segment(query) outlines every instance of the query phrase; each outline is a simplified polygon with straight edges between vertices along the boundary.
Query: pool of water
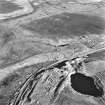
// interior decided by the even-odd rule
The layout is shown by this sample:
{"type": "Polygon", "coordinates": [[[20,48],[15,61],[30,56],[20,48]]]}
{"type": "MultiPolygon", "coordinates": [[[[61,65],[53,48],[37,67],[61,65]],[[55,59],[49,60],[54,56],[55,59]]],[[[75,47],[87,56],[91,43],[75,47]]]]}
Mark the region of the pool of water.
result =
{"type": "Polygon", "coordinates": [[[21,9],[23,8],[18,5],[9,1],[1,0],[0,1],[0,13],[3,14],[10,13],[16,11],[20,9],[21,9]]]}

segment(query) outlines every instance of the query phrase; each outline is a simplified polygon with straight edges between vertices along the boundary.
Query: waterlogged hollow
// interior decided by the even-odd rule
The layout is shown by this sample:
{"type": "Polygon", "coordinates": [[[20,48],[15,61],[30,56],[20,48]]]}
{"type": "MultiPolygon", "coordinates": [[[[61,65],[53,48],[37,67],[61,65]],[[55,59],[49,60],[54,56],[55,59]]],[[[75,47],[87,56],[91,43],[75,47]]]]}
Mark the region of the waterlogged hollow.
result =
{"type": "Polygon", "coordinates": [[[4,14],[8,13],[19,10],[20,9],[22,9],[22,7],[19,7],[21,6],[14,4],[16,3],[9,2],[11,1],[0,0],[0,13],[4,14]]]}
{"type": "Polygon", "coordinates": [[[104,32],[105,26],[105,21],[101,18],[97,16],[83,14],[75,13],[63,13],[58,15],[47,17],[49,18],[38,19],[40,20],[30,22],[29,24],[21,26],[23,27],[34,32],[36,32],[40,34],[44,37],[50,37],[56,39],[57,37],[60,38],[67,37],[72,38],[81,36],[89,34],[102,34],[104,32]]]}

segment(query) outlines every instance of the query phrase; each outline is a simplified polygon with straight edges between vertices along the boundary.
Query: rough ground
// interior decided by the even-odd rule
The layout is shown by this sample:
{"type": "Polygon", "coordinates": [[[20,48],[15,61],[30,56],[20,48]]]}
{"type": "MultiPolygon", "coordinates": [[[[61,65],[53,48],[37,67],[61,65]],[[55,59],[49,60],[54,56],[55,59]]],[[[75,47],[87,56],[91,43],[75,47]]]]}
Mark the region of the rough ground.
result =
{"type": "MultiPolygon", "coordinates": [[[[33,0],[27,1],[29,0],[21,0],[17,2],[16,0],[14,2],[10,1],[1,0],[0,3],[0,82],[0,105],[7,105],[7,101],[9,97],[13,98],[12,94],[13,95],[17,88],[23,84],[26,79],[34,72],[43,67],[47,68],[46,67],[54,63],[65,59],[69,60],[75,56],[80,56],[91,53],[87,62],[85,65],[87,72],[94,74],[98,72],[104,71],[105,65],[104,67],[105,59],[105,39],[104,35],[105,31],[105,5],[104,1],[100,2],[92,2],[85,3],[81,0],[79,1],[81,2],[65,0],[50,1],[46,1],[38,0],[40,1],[33,0]],[[85,24],[87,21],[87,25],[85,28],[81,29],[85,24]],[[103,50],[98,52],[101,48],[103,50]],[[95,25],[95,28],[91,27],[95,25]],[[92,21],[94,24],[91,25],[92,21]]],[[[90,100],[94,103],[88,103],[82,96],[78,99],[79,95],[75,96],[72,92],[68,84],[62,91],[56,101],[55,105],[83,105],[96,105],[93,100],[90,100]]],[[[42,103],[48,103],[49,98],[51,94],[45,97],[47,98],[42,100],[42,103]]],[[[43,80],[38,83],[42,85],[43,80]]],[[[48,72],[51,73],[53,72],[48,72]]]]}

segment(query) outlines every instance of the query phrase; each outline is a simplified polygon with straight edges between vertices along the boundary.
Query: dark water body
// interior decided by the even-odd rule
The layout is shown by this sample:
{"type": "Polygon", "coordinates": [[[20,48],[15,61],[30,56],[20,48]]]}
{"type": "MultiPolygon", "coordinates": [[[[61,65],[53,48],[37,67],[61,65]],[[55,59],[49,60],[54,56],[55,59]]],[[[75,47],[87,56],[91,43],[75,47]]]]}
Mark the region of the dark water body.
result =
{"type": "Polygon", "coordinates": [[[8,1],[2,0],[0,0],[0,13],[3,13],[4,14],[12,12],[18,10],[23,8],[21,7],[18,5],[17,5],[14,3],[8,1]]]}
{"type": "Polygon", "coordinates": [[[35,21],[30,22],[29,24],[21,26],[23,27],[34,32],[36,32],[42,35],[45,35],[49,37],[51,36],[52,37],[56,37],[58,36],[59,38],[64,36],[71,37],[75,37],[85,35],[88,33],[93,34],[102,34],[104,32],[105,26],[105,21],[101,20],[103,19],[97,16],[92,16],[91,14],[91,16],[83,14],[71,13],[63,13],[63,14],[52,16],[38,20],[37,22],[35,21]]]}
{"type": "Polygon", "coordinates": [[[79,73],[74,73],[76,74],[72,74],[71,77],[71,85],[74,90],[82,94],[91,96],[96,97],[102,97],[104,94],[104,87],[103,86],[100,80],[99,81],[99,82],[96,81],[96,82],[95,82],[93,77],[87,76],[83,74],[79,73]],[[101,85],[99,85],[100,83],[101,83],[101,85]],[[95,83],[97,82],[97,84],[95,83]]]}

